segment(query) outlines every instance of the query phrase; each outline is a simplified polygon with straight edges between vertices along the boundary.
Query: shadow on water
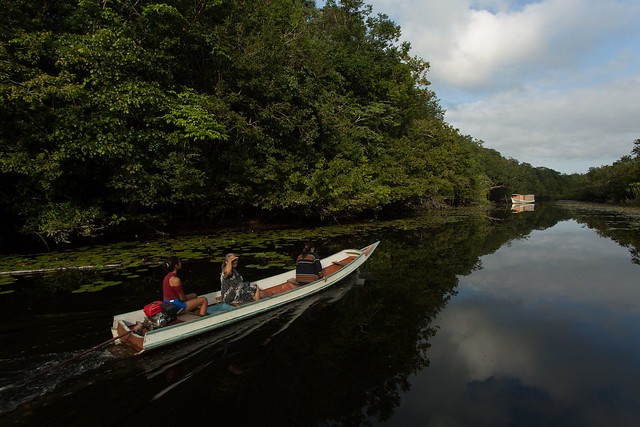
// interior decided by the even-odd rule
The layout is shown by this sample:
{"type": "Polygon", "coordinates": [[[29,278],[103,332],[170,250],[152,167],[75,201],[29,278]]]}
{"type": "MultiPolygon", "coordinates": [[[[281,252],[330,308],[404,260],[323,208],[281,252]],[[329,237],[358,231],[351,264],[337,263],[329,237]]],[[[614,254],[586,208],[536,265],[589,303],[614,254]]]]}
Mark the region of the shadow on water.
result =
{"type": "MultiPolygon", "coordinates": [[[[227,235],[212,243],[205,237],[180,243],[180,247],[200,248],[199,259],[192,250],[184,272],[187,287],[200,293],[215,286],[221,255],[230,250],[242,253],[244,278],[252,280],[288,269],[301,241],[311,235],[320,242],[321,254],[382,241],[375,254],[365,265],[362,274],[374,279],[359,287],[348,281],[318,297],[169,348],[129,358],[117,347],[102,351],[40,378],[37,367],[59,362],[104,339],[113,314],[139,308],[157,296],[162,273],[157,269],[135,275],[131,271],[87,272],[53,276],[54,286],[42,278],[21,279],[10,285],[14,291],[0,296],[11,308],[18,321],[0,323],[1,330],[0,424],[81,425],[99,418],[105,425],[145,423],[161,412],[163,422],[193,422],[214,416],[216,422],[248,425],[370,425],[391,420],[411,386],[411,376],[429,367],[430,344],[438,329],[434,321],[457,291],[458,278],[482,268],[480,258],[516,241],[526,240],[533,230],[544,230],[573,217],[576,213],[560,206],[539,204],[532,212],[513,214],[508,206],[489,210],[455,210],[403,220],[337,227],[236,236],[231,244],[227,235]],[[89,281],[119,281],[123,283],[102,288],[97,292],[70,293],[89,281]],[[18,315],[27,295],[35,299],[29,314],[18,315]]],[[[635,238],[623,237],[631,253],[639,247],[635,238]]],[[[584,213],[583,221],[596,228],[598,220],[584,213]]]]}
{"type": "MultiPolygon", "coordinates": [[[[75,361],[71,361],[79,352],[62,352],[22,358],[12,358],[0,361],[3,375],[0,391],[1,414],[10,413],[7,422],[15,424],[26,423],[72,425],[75,416],[73,409],[61,416],[59,408],[51,405],[63,405],[65,400],[70,400],[73,406],[93,405],[93,398],[108,402],[111,396],[101,395],[106,388],[114,387],[117,392],[114,402],[121,406],[123,397],[126,401],[126,406],[114,412],[108,404],[95,409],[98,413],[103,409],[108,411],[99,416],[104,421],[112,416],[114,422],[121,420],[122,415],[131,412],[127,418],[136,416],[135,408],[151,404],[163,398],[175,389],[190,388],[189,382],[202,373],[209,371],[218,371],[227,375],[238,376],[251,369],[257,362],[256,351],[265,348],[283,333],[301,316],[311,316],[340,300],[356,284],[360,284],[364,282],[356,274],[324,292],[255,317],[239,324],[231,325],[213,333],[190,339],[176,346],[137,355],[123,346],[113,346],[105,350],[95,351],[75,361]],[[98,396],[93,396],[95,383],[99,385],[98,396]]],[[[183,417],[176,414],[178,420],[183,417]]]]}

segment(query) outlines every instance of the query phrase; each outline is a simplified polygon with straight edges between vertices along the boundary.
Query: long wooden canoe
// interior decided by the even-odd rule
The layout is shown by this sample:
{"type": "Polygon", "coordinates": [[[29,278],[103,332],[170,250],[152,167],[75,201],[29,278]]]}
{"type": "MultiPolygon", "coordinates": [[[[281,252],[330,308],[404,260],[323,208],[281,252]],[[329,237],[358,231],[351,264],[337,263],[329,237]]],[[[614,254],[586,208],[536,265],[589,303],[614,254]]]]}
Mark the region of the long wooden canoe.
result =
{"type": "Polygon", "coordinates": [[[234,323],[241,321],[315,294],[330,287],[356,271],[371,255],[377,248],[379,241],[361,249],[346,249],[322,259],[323,278],[300,287],[295,281],[295,271],[290,271],[260,280],[255,282],[261,290],[261,300],[236,306],[218,302],[220,295],[219,291],[200,295],[207,298],[209,305],[206,316],[202,317],[188,313],[179,315],[176,320],[161,328],[137,332],[138,328],[145,320],[145,315],[142,309],[114,316],[111,330],[117,344],[123,344],[132,348],[138,353],[167,345],[234,323]]]}

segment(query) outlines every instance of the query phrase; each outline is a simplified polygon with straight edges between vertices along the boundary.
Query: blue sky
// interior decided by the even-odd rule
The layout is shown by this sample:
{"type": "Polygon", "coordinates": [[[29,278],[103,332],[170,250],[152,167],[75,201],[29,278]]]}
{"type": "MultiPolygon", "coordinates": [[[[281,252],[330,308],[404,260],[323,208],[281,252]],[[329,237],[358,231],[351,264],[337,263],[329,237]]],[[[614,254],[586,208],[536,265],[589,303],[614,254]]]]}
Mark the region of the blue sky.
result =
{"type": "Polygon", "coordinates": [[[465,134],[483,141],[485,147],[496,149],[504,156],[536,166],[543,166],[565,173],[586,173],[589,168],[611,164],[632,151],[633,141],[640,138],[640,0],[541,0],[537,1],[511,0],[364,0],[373,7],[374,14],[385,13],[402,28],[402,39],[412,44],[412,54],[430,62],[429,81],[446,111],[445,120],[465,134]]]}

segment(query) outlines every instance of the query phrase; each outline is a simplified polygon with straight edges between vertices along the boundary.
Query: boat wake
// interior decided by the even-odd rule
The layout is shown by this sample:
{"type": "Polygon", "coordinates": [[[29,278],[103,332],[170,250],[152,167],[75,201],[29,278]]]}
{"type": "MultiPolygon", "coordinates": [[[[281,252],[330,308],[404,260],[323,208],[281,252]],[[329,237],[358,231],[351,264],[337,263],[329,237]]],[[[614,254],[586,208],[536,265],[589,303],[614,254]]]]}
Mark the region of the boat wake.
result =
{"type": "Polygon", "coordinates": [[[230,372],[238,376],[252,369],[252,355],[277,340],[299,319],[338,301],[352,288],[357,276],[321,293],[212,332],[183,341],[181,345],[133,356],[133,351],[124,345],[114,345],[90,352],[84,350],[0,359],[0,424],[31,422],[34,418],[50,416],[47,409],[60,407],[61,402],[78,402],[80,406],[91,401],[94,392],[102,396],[101,390],[110,389],[117,386],[120,394],[110,398],[115,401],[122,395],[128,395],[127,402],[132,406],[149,404],[174,393],[177,388],[184,388],[199,382],[203,372],[230,372]]]}
{"type": "Polygon", "coordinates": [[[114,355],[107,351],[100,351],[88,355],[72,363],[64,364],[70,359],[77,355],[81,352],[70,352],[47,354],[28,357],[17,357],[0,360],[0,413],[5,414],[23,405],[27,405],[31,402],[55,391],[58,387],[103,365],[110,360],[115,359],[114,355]]]}

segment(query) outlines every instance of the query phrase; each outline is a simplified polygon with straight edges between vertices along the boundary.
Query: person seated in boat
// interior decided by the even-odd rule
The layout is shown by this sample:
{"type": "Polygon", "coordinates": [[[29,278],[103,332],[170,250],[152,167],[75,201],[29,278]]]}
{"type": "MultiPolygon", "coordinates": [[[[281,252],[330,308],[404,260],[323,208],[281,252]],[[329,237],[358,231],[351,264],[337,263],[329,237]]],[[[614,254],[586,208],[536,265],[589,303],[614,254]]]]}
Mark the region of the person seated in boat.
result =
{"type": "Polygon", "coordinates": [[[301,285],[307,284],[317,280],[322,277],[322,267],[319,256],[315,251],[315,245],[311,242],[306,242],[302,252],[297,258],[296,263],[296,282],[301,285]]]}
{"type": "Polygon", "coordinates": [[[229,304],[237,305],[248,302],[260,300],[260,288],[256,285],[244,280],[240,273],[236,270],[238,263],[238,257],[232,253],[228,253],[225,257],[222,266],[221,277],[220,275],[222,302],[229,304]]]}
{"type": "Polygon", "coordinates": [[[172,256],[163,262],[163,266],[168,272],[164,278],[163,283],[163,300],[176,306],[178,313],[199,309],[198,315],[205,316],[207,311],[208,301],[206,297],[197,297],[196,293],[185,294],[183,288],[181,281],[176,272],[182,268],[181,260],[178,257],[172,256]]]}

